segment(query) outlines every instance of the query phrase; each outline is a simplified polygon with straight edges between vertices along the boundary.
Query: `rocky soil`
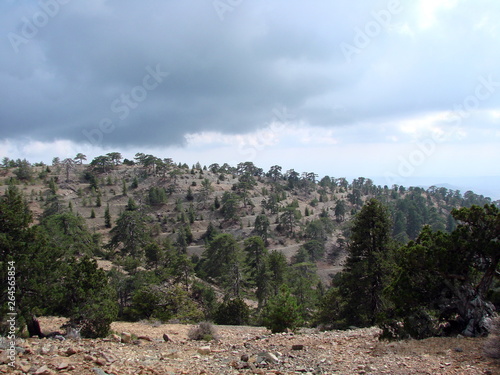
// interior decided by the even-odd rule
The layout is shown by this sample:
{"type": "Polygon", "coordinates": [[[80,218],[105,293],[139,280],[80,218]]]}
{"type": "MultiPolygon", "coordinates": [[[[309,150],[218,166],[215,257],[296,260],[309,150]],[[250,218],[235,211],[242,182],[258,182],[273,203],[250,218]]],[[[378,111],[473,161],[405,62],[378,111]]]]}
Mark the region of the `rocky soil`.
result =
{"type": "MultiPolygon", "coordinates": [[[[115,333],[106,339],[82,340],[38,339],[17,339],[18,351],[15,370],[3,362],[8,362],[5,350],[0,355],[0,373],[48,375],[163,374],[484,374],[500,374],[500,363],[483,356],[484,339],[458,338],[435,338],[419,341],[384,342],[378,340],[379,329],[375,328],[325,332],[309,329],[298,333],[272,334],[263,327],[216,326],[218,340],[209,342],[188,340],[189,325],[171,324],[155,325],[148,323],[133,323],[115,322],[111,327],[115,333]]],[[[43,331],[59,330],[65,319],[59,318],[40,318],[43,331]]]]}

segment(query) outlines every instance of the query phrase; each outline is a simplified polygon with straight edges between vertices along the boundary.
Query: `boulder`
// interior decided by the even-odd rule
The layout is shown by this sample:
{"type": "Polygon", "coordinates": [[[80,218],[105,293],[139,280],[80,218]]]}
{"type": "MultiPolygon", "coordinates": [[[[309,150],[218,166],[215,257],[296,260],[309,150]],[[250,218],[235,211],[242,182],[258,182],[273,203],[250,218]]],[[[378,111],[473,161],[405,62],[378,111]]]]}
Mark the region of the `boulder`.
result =
{"type": "Polygon", "coordinates": [[[34,375],[51,375],[54,373],[45,365],[37,369],[34,373],[34,375]]]}
{"type": "Polygon", "coordinates": [[[204,346],[197,349],[198,353],[203,355],[207,355],[211,353],[211,347],[209,346],[204,346]]]}
{"type": "Polygon", "coordinates": [[[121,342],[124,343],[131,343],[132,341],[132,335],[128,332],[122,332],[121,335],[121,342]]]}
{"type": "Polygon", "coordinates": [[[261,359],[268,363],[275,363],[273,364],[279,363],[279,359],[273,353],[269,352],[259,352],[257,356],[257,362],[259,363],[261,362],[260,358],[261,359]]]}

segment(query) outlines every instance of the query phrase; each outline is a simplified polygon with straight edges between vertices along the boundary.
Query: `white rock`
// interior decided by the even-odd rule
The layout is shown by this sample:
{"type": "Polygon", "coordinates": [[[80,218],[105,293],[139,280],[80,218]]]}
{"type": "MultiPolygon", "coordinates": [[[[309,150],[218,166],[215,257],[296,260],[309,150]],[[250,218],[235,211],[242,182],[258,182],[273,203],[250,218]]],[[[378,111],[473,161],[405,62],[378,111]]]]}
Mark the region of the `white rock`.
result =
{"type": "Polygon", "coordinates": [[[203,355],[207,355],[211,353],[211,347],[209,346],[204,346],[197,349],[198,353],[203,355]]]}
{"type": "Polygon", "coordinates": [[[124,343],[130,343],[132,341],[132,337],[130,333],[128,332],[122,332],[121,335],[121,341],[124,343]]]}

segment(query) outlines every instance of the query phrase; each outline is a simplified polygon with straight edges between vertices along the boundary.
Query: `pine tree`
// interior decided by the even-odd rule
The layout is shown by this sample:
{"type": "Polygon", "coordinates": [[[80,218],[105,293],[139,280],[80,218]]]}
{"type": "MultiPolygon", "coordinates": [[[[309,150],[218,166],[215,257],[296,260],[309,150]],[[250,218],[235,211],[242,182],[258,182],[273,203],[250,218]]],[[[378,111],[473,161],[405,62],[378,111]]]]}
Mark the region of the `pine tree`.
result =
{"type": "Polygon", "coordinates": [[[299,307],[297,301],[286,286],[282,286],[278,294],[270,300],[264,309],[263,314],[263,324],[274,333],[284,332],[288,329],[294,330],[298,328],[303,322],[300,315],[299,307]]]}
{"type": "Polygon", "coordinates": [[[385,308],[382,293],[387,284],[387,276],[391,268],[388,263],[391,257],[391,241],[390,236],[391,224],[387,210],[377,199],[371,199],[363,207],[354,220],[350,244],[348,248],[348,256],[344,270],[341,274],[341,279],[339,289],[345,303],[343,317],[348,325],[363,326],[369,326],[375,324],[379,316],[385,308]]]}
{"type": "Polygon", "coordinates": [[[208,245],[202,256],[203,258],[202,271],[206,277],[214,279],[232,295],[239,298],[244,280],[243,269],[243,255],[240,247],[235,238],[230,234],[225,233],[216,236],[208,245]]]}
{"type": "Polygon", "coordinates": [[[106,228],[110,228],[112,227],[110,211],[109,204],[108,202],[106,209],[105,210],[104,216],[105,220],[105,226],[106,228]]]}

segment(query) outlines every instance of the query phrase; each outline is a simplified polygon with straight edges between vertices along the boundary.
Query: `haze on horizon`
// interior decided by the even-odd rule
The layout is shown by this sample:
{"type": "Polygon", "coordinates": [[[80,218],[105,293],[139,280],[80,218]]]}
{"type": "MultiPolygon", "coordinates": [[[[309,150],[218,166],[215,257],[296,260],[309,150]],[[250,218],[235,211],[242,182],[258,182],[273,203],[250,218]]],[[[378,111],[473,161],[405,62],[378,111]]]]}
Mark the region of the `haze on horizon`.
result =
{"type": "Polygon", "coordinates": [[[500,198],[499,180],[500,140],[500,3],[494,1],[424,0],[357,1],[349,3],[321,0],[312,4],[296,0],[218,0],[170,2],[148,0],[143,2],[108,0],[71,1],[65,0],[6,0],[0,4],[0,157],[21,158],[49,163],[54,156],[73,157],[80,151],[90,158],[115,150],[131,159],[139,151],[188,163],[236,163],[249,160],[264,168],[274,165],[338,177],[366,176],[381,184],[452,183],[491,191],[494,199],[500,198]]]}

